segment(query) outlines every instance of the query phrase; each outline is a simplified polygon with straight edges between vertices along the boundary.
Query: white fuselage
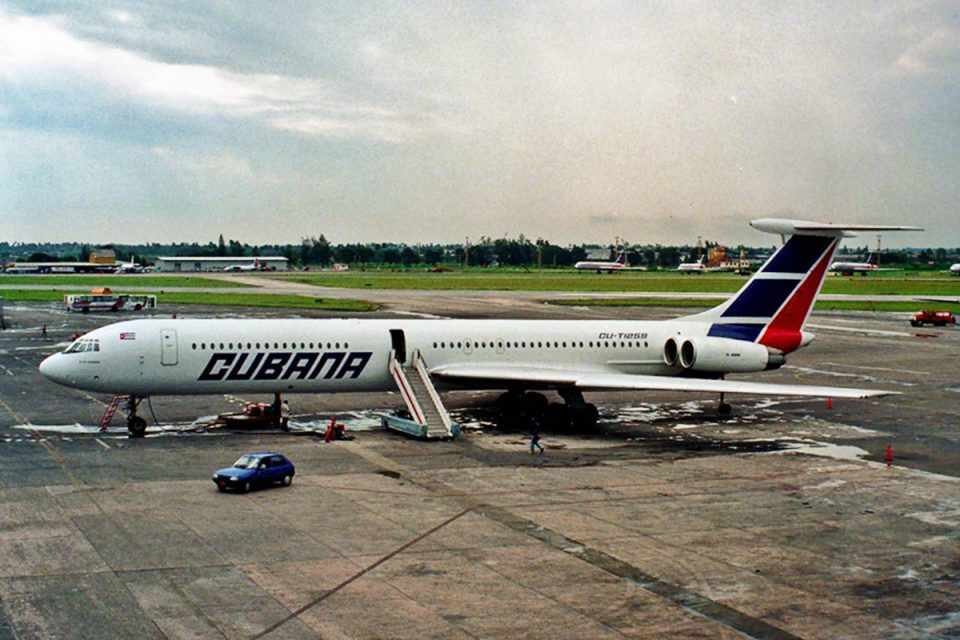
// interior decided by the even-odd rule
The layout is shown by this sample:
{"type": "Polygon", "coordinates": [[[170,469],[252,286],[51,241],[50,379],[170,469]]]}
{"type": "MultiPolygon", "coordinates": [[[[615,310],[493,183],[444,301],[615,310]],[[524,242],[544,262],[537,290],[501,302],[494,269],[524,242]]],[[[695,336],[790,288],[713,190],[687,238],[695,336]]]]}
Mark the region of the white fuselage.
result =
{"type": "MultiPolygon", "coordinates": [[[[395,384],[387,367],[392,352],[402,351],[408,358],[418,349],[430,369],[457,364],[534,366],[543,369],[629,374],[675,375],[679,372],[663,363],[663,345],[668,337],[705,337],[710,323],[670,321],[375,320],[249,319],[232,321],[192,319],[148,320],[118,322],[88,333],[80,340],[90,348],[54,355],[42,364],[42,374],[60,383],[87,390],[140,396],[255,392],[274,393],[308,393],[394,390],[395,384]],[[402,331],[403,346],[397,349],[397,334],[402,331]]],[[[469,388],[492,388],[479,382],[469,388]]]]}
{"type": "Polygon", "coordinates": [[[875,264],[864,262],[860,263],[856,262],[834,262],[830,267],[830,271],[842,273],[857,273],[874,271],[878,270],[878,266],[875,264]]]}
{"type": "Polygon", "coordinates": [[[582,261],[575,263],[574,268],[578,270],[614,271],[623,270],[626,266],[625,264],[618,262],[605,262],[585,261],[582,261]]]}

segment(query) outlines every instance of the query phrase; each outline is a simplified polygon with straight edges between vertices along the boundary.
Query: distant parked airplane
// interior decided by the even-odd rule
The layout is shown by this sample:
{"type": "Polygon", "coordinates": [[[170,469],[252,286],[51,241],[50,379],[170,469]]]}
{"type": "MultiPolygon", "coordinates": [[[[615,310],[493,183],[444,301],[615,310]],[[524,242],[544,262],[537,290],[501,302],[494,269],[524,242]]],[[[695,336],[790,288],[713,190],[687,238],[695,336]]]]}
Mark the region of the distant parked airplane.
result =
{"type": "Polygon", "coordinates": [[[580,261],[574,264],[574,268],[578,270],[594,270],[600,273],[605,271],[610,273],[627,269],[630,269],[627,261],[626,250],[621,250],[615,261],[580,261]]]}
{"type": "Polygon", "coordinates": [[[253,263],[245,264],[240,264],[230,265],[224,268],[223,271],[228,272],[235,272],[258,271],[263,270],[258,259],[255,257],[253,263]]]}
{"type": "Polygon", "coordinates": [[[875,253],[870,253],[866,262],[846,262],[838,261],[831,264],[830,270],[844,276],[851,276],[855,274],[859,274],[866,276],[868,273],[880,270],[877,261],[877,257],[875,253]]]}
{"type": "Polygon", "coordinates": [[[719,268],[709,267],[706,264],[706,256],[704,255],[696,262],[681,263],[676,270],[681,273],[695,273],[697,274],[715,271],[719,271],[719,268]]]}
{"type": "Polygon", "coordinates": [[[960,263],[956,263],[951,266],[949,270],[951,274],[955,275],[960,276],[960,263]]]}

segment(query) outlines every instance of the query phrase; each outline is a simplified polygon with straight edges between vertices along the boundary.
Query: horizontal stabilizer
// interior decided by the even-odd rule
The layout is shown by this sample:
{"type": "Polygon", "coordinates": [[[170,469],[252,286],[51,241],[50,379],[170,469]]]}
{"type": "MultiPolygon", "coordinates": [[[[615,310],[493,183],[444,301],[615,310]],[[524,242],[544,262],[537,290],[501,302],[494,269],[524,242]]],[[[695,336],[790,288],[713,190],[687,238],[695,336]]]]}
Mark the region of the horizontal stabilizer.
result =
{"type": "Polygon", "coordinates": [[[890,231],[923,231],[922,227],[899,225],[873,225],[824,223],[799,220],[774,218],[765,218],[751,221],[749,225],[760,231],[785,235],[815,235],[837,237],[855,237],[857,232],[890,231]]]}
{"type": "Polygon", "coordinates": [[[751,394],[843,398],[864,398],[898,394],[892,391],[833,387],[694,378],[577,371],[514,365],[448,365],[432,369],[430,374],[440,380],[454,384],[458,381],[502,383],[505,388],[517,383],[551,387],[574,387],[584,390],[635,390],[751,394]]]}

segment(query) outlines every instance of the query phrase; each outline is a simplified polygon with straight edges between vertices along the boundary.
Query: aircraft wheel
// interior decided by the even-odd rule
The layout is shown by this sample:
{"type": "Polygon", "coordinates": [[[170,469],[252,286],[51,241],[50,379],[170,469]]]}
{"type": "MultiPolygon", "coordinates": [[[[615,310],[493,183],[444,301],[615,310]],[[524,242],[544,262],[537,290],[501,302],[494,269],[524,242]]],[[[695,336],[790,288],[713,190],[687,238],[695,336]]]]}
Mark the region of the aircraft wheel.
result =
{"type": "Polygon", "coordinates": [[[144,437],[146,429],[146,421],[142,418],[138,416],[131,416],[128,420],[127,425],[130,438],[139,438],[144,437]]]}
{"type": "Polygon", "coordinates": [[[547,408],[544,415],[544,424],[549,427],[556,428],[568,428],[571,424],[571,412],[565,404],[557,403],[550,403],[547,408]]]}
{"type": "Polygon", "coordinates": [[[727,416],[731,415],[732,411],[732,406],[727,403],[721,403],[718,407],[718,414],[722,416],[727,416]]]}
{"type": "Polygon", "coordinates": [[[596,426],[598,420],[599,414],[597,407],[593,404],[589,404],[571,409],[572,419],[573,424],[576,428],[585,430],[592,429],[596,426]]]}
{"type": "Polygon", "coordinates": [[[547,408],[549,403],[543,394],[534,392],[526,392],[522,398],[522,407],[525,412],[529,414],[542,414],[547,408]]]}
{"type": "Polygon", "coordinates": [[[515,413],[521,411],[524,395],[522,392],[509,391],[502,394],[498,397],[495,403],[497,409],[501,414],[509,412],[515,413]]]}

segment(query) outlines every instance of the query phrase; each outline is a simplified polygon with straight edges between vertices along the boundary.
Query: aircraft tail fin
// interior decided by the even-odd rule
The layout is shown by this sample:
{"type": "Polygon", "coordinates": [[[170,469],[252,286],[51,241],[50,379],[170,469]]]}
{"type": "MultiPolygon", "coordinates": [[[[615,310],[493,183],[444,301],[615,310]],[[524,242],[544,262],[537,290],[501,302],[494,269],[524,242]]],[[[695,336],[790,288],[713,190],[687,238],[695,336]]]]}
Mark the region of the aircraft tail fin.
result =
{"type": "Polygon", "coordinates": [[[781,235],[786,241],[736,294],[719,306],[686,319],[713,322],[707,335],[756,342],[785,353],[796,350],[803,342],[802,329],[812,309],[837,246],[842,238],[855,236],[854,231],[868,231],[921,230],[916,227],[860,225],[840,225],[781,219],[760,219],[749,223],[756,229],[781,235]]]}

